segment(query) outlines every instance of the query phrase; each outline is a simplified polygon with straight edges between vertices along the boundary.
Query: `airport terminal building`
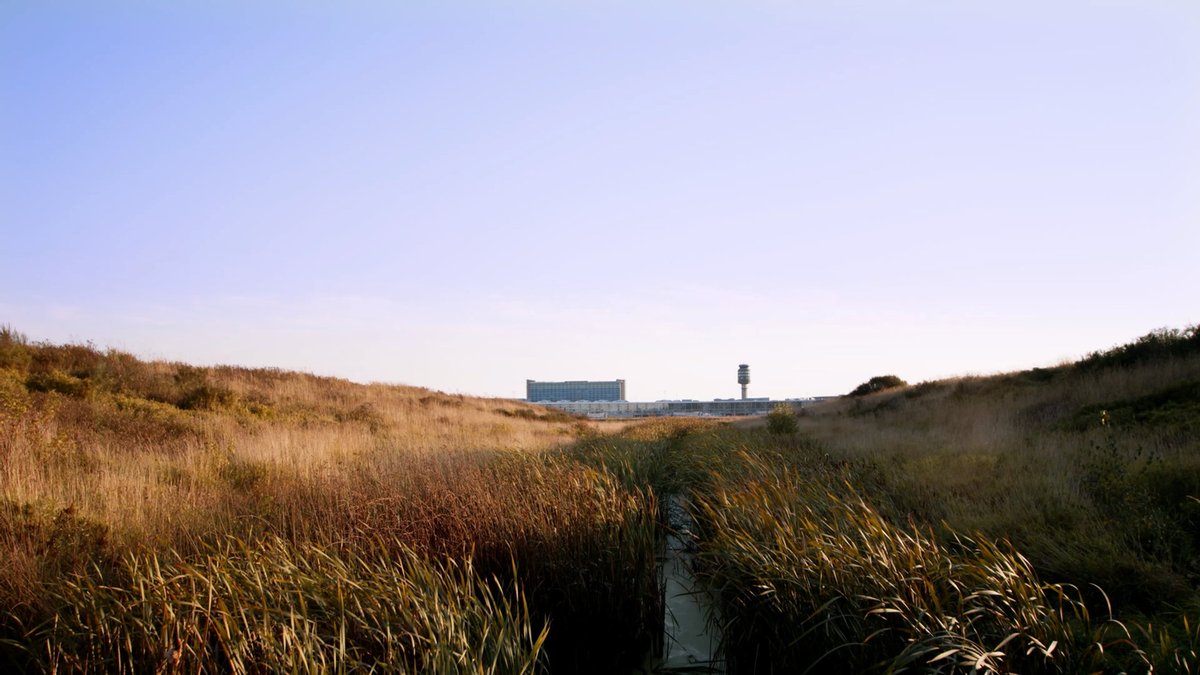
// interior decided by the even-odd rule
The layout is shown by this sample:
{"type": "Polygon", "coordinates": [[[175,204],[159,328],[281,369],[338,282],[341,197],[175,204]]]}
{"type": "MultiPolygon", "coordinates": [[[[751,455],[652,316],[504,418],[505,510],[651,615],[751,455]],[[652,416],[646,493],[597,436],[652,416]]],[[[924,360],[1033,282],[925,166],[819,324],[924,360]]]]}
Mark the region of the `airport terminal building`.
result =
{"type": "Polygon", "coordinates": [[[794,398],[778,401],[767,398],[750,398],[747,394],[750,377],[749,364],[739,364],[737,376],[741,391],[741,399],[715,399],[711,401],[701,401],[692,399],[645,402],[630,402],[625,399],[625,380],[603,381],[577,381],[543,382],[526,379],[527,401],[575,414],[600,419],[614,417],[691,416],[733,416],[762,415],[770,412],[776,405],[784,404],[797,409],[828,397],[808,398],[794,398]]]}
{"type": "Polygon", "coordinates": [[[669,416],[703,417],[712,416],[742,416],[767,414],[778,404],[785,403],[796,408],[813,403],[812,399],[790,399],[786,401],[776,401],[761,398],[757,399],[732,399],[707,401],[691,400],[667,400],[651,402],[607,401],[568,401],[540,402],[545,406],[598,419],[611,418],[669,416]]]}

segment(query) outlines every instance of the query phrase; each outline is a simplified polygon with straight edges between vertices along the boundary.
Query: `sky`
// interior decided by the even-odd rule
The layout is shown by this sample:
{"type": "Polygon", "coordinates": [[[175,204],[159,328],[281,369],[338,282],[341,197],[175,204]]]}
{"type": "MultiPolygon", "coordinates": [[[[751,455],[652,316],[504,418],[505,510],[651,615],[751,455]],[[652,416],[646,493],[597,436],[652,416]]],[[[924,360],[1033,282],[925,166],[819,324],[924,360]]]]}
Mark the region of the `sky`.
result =
{"type": "Polygon", "coordinates": [[[0,3],[0,320],[36,341],[94,343],[156,360],[275,367],[484,396],[523,397],[525,380],[626,379],[628,399],[737,397],[736,366],[751,364],[751,396],[799,397],[842,394],[875,375],[894,374],[910,381],[1047,366],[1134,339],[1155,328],[1200,324],[1200,4],[1182,0],[1015,2],[520,1],[292,2],[72,2],[8,0],[0,3]]]}

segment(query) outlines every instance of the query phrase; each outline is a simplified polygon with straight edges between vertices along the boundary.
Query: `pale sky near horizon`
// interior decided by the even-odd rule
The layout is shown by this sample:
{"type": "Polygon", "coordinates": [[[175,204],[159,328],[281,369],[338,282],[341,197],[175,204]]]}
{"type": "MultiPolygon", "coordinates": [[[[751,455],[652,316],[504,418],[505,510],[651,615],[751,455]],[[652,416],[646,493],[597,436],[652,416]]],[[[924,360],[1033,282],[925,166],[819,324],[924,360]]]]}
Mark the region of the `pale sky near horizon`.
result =
{"type": "Polygon", "coordinates": [[[0,3],[0,319],[35,340],[90,341],[150,358],[284,368],[480,395],[522,397],[525,379],[626,379],[629,399],[736,397],[736,365],[751,364],[751,395],[779,398],[843,393],[874,375],[894,373],[910,381],[1042,366],[1133,339],[1157,327],[1200,324],[1200,3],[1183,1],[954,3],[612,2],[8,2],[0,3]]]}

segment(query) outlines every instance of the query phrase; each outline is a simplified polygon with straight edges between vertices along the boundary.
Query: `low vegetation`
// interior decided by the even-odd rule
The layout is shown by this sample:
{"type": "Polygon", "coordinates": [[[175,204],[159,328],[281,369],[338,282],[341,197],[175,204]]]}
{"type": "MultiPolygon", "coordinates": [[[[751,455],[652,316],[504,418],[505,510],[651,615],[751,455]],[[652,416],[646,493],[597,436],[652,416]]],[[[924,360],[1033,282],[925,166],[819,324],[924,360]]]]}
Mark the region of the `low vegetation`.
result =
{"type": "Polygon", "coordinates": [[[610,474],[549,453],[591,432],[585,422],[513,401],[475,399],[408,387],[366,385],[296,373],[150,362],[84,345],[33,344],[7,328],[0,335],[0,599],[0,663],[8,670],[39,672],[255,671],[402,670],[410,672],[524,672],[549,667],[566,672],[609,672],[641,659],[662,623],[655,565],[657,503],[654,493],[627,489],[610,474]]]}
{"type": "Polygon", "coordinates": [[[887,375],[873,377],[850,392],[849,396],[856,397],[863,396],[885,390],[900,387],[907,386],[907,382],[895,375],[887,375]]]}
{"type": "Polygon", "coordinates": [[[781,403],[775,406],[772,410],[766,417],[767,429],[774,434],[794,434],[798,429],[798,423],[795,411],[791,405],[781,403]]]}
{"type": "Polygon", "coordinates": [[[235,672],[473,672],[533,673],[537,667],[547,628],[534,635],[533,622],[519,591],[483,582],[469,562],[433,562],[400,543],[382,542],[375,550],[357,548],[337,552],[271,537],[249,544],[234,539],[218,544],[202,556],[185,559],[176,554],[130,554],[112,571],[95,570],[72,576],[51,587],[51,601],[63,607],[56,621],[39,623],[26,633],[26,641],[43,647],[42,666],[53,672],[195,672],[217,667],[235,672]]]}
{"type": "Polygon", "coordinates": [[[1200,449],[1194,430],[1198,421],[1194,390],[1200,383],[1200,332],[1195,327],[1180,331],[1158,331],[1129,345],[1094,354],[1078,363],[1011,374],[925,383],[852,400],[841,399],[808,409],[800,421],[801,432],[837,460],[855,466],[864,487],[893,518],[914,518],[938,527],[944,522],[963,532],[981,531],[1011,540],[1048,578],[1099,585],[1119,609],[1156,613],[1193,597],[1200,578],[1200,505],[1192,498],[1200,494],[1200,449]]]}
{"type": "Polygon", "coordinates": [[[1200,419],[1195,397],[1200,380],[1200,330],[1166,330],[1057,368],[903,386],[803,409],[796,443],[741,435],[741,446],[770,459],[749,475],[719,467],[693,497],[708,540],[700,543],[727,628],[728,655],[735,672],[797,672],[824,658],[814,671],[969,670],[1032,672],[1195,672],[1200,666],[1200,441],[1194,432],[1200,419]]]}
{"type": "Polygon", "coordinates": [[[1041,583],[1031,565],[1006,543],[951,534],[941,538],[920,523],[894,523],[818,461],[798,469],[792,460],[768,461],[762,456],[749,459],[752,475],[728,479],[716,476],[710,489],[696,495],[695,505],[703,534],[701,573],[722,607],[727,658],[732,671],[761,673],[897,671],[918,668],[999,672],[1079,672],[1093,645],[1085,631],[1089,617],[1074,588],[1041,583]],[[814,472],[827,474],[814,481],[814,472]]]}
{"type": "Polygon", "coordinates": [[[664,612],[658,564],[667,494],[685,499],[696,568],[728,673],[861,672],[1196,672],[1200,666],[1200,330],[1166,330],[1056,368],[888,387],[803,408],[779,408],[757,425],[695,419],[661,419],[601,426],[534,406],[274,371],[152,363],[85,345],[33,345],[11,330],[0,331],[0,487],[0,663],[17,672],[346,672],[605,673],[651,670],[664,612]]]}

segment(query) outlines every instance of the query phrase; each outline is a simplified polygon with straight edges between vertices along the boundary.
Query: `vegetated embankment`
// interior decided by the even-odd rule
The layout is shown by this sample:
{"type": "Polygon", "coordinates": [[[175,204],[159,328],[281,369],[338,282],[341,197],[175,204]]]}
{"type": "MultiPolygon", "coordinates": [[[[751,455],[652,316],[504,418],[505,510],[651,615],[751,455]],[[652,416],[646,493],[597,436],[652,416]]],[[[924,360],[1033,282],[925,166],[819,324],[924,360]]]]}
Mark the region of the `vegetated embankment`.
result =
{"type": "Polygon", "coordinates": [[[572,446],[581,461],[608,464],[630,484],[689,494],[696,525],[697,570],[718,607],[726,666],[731,673],[854,672],[1195,672],[1200,665],[1200,398],[1200,330],[1157,331],[1137,341],[1057,368],[905,386],[794,411],[795,423],[742,429],[691,422],[657,422],[660,440],[604,439],[572,446]]]}
{"type": "Polygon", "coordinates": [[[7,328],[0,332],[0,649],[0,666],[20,672],[309,672],[386,670],[408,672],[612,672],[638,660],[661,624],[654,560],[657,505],[653,494],[620,486],[613,476],[545,452],[592,432],[578,419],[516,402],[453,396],[416,388],[358,384],[297,373],[141,361],[126,354],[80,345],[33,344],[7,328]]]}
{"type": "Polygon", "coordinates": [[[726,672],[1195,672],[1198,666],[1200,494],[1200,335],[1193,329],[1161,332],[1058,368],[898,387],[791,412],[763,428],[744,429],[702,420],[653,420],[601,435],[583,422],[531,406],[271,371],[149,363],[89,347],[31,344],[10,330],[0,332],[0,556],[0,661],[10,669],[37,672],[363,671],[600,673],[650,670],[665,618],[655,556],[666,526],[666,495],[679,496],[689,506],[692,567],[720,621],[720,653],[726,672]]]}

